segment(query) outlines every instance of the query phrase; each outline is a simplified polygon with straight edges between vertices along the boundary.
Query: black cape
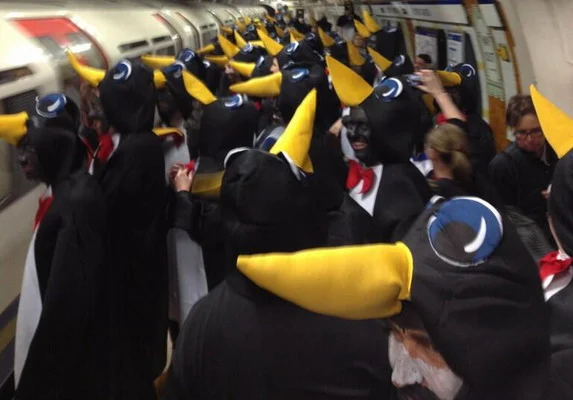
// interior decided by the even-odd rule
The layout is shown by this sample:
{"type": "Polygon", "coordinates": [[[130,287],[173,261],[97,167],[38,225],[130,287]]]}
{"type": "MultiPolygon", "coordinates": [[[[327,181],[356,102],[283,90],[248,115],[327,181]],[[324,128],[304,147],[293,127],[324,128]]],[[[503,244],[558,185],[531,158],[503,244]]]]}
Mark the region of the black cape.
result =
{"type": "Polygon", "coordinates": [[[103,196],[95,180],[84,172],[79,172],[53,188],[54,200],[39,226],[34,247],[42,304],[40,320],[29,350],[16,395],[16,399],[95,399],[110,398],[110,337],[108,286],[109,262],[106,240],[105,205],[103,196]]]}
{"type": "Polygon", "coordinates": [[[257,287],[236,270],[218,287],[194,306],[179,337],[169,377],[166,400],[210,399],[314,399],[389,399],[392,388],[388,358],[388,333],[383,322],[374,320],[364,321],[351,321],[313,314],[280,299],[257,287]]]}

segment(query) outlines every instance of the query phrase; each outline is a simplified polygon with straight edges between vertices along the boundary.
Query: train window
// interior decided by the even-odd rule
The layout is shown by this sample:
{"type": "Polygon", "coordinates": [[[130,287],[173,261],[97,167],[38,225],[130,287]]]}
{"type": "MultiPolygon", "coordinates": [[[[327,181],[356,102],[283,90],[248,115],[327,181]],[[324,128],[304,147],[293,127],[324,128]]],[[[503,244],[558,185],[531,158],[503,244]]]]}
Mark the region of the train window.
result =
{"type": "Polygon", "coordinates": [[[177,52],[183,49],[183,43],[182,39],[180,35],[176,29],[169,21],[159,14],[155,13],[154,16],[157,20],[161,22],[169,31],[171,35],[172,40],[176,41],[175,42],[176,52],[177,52]]]}
{"type": "Polygon", "coordinates": [[[78,54],[81,60],[96,68],[107,69],[107,61],[102,51],[94,40],[85,32],[67,18],[37,18],[35,19],[16,19],[11,21],[40,43],[49,54],[57,60],[65,59],[64,49],[70,47],[74,53],[78,54]]]}
{"type": "Polygon", "coordinates": [[[8,70],[0,72],[0,85],[15,81],[26,76],[32,75],[32,71],[26,67],[17,68],[8,70]]]}
{"type": "Polygon", "coordinates": [[[177,53],[175,47],[176,46],[170,46],[165,48],[156,50],[155,53],[156,55],[165,56],[175,56],[177,53]]]}
{"type": "Polygon", "coordinates": [[[123,53],[129,52],[133,50],[139,49],[143,47],[146,47],[150,44],[145,40],[140,40],[142,41],[137,41],[129,43],[122,44],[118,46],[118,49],[123,53]]]}

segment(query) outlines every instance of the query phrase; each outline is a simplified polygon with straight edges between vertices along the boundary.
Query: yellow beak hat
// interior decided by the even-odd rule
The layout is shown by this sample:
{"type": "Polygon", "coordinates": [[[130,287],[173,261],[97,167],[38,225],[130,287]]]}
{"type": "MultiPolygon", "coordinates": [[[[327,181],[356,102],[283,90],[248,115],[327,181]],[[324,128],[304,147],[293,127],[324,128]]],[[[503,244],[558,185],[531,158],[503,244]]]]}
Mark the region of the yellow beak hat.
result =
{"type": "Polygon", "coordinates": [[[176,57],[166,56],[158,56],[146,55],[141,57],[142,62],[149,67],[155,69],[161,69],[167,67],[171,65],[176,61],[176,57]]]}
{"type": "Polygon", "coordinates": [[[0,139],[1,139],[12,145],[17,146],[26,134],[27,132],[27,121],[29,117],[28,112],[19,112],[21,113],[6,115],[0,115],[0,139]]]}
{"type": "Polygon", "coordinates": [[[368,39],[372,34],[366,26],[361,22],[360,21],[355,19],[354,23],[356,30],[361,37],[365,39],[368,39]]]}
{"type": "Polygon", "coordinates": [[[326,48],[328,48],[336,44],[336,41],[330,36],[320,27],[318,27],[318,34],[323,46],[326,48]]]}
{"type": "Polygon", "coordinates": [[[283,46],[274,40],[264,32],[262,30],[258,29],[257,31],[260,38],[265,48],[270,55],[275,56],[280,53],[284,46],[283,46]]]}
{"type": "Polygon", "coordinates": [[[530,90],[536,112],[543,130],[544,136],[560,158],[564,157],[573,147],[573,120],[560,109],[539,92],[535,86],[531,84],[530,90]]]}
{"type": "Polygon", "coordinates": [[[364,24],[368,30],[372,33],[376,33],[382,29],[374,19],[372,15],[366,10],[363,10],[363,16],[364,24]]]}
{"type": "MultiPolygon", "coordinates": [[[[106,77],[106,71],[104,70],[91,67],[81,64],[75,55],[71,51],[66,51],[69,62],[78,75],[93,87],[98,87],[101,82],[106,77]]],[[[163,88],[166,83],[166,79],[162,72],[158,70],[154,70],[154,83],[157,88],[163,88]]]]}
{"type": "Polygon", "coordinates": [[[308,250],[290,254],[278,254],[247,256],[240,256],[237,263],[238,269],[257,285],[301,307],[316,313],[351,319],[385,318],[401,312],[401,301],[409,299],[413,273],[413,256],[404,244],[382,244],[328,249],[308,250]]]}
{"type": "Polygon", "coordinates": [[[359,75],[349,68],[331,56],[327,56],[326,59],[328,68],[334,89],[343,104],[347,106],[358,106],[364,102],[374,91],[373,87],[359,75]]]}
{"type": "Polygon", "coordinates": [[[277,97],[281,92],[281,86],[283,77],[283,73],[279,71],[270,75],[258,78],[254,78],[247,81],[231,85],[229,89],[236,93],[245,94],[249,96],[262,97],[277,97]]]}
{"type": "Polygon", "coordinates": [[[216,49],[215,45],[213,44],[209,44],[195,51],[199,55],[203,55],[211,53],[215,51],[216,49]]]}
{"type": "Polygon", "coordinates": [[[298,167],[309,173],[313,173],[313,167],[308,154],[310,147],[314,124],[317,102],[317,92],[314,88],[308,94],[299,106],[284,132],[270,150],[272,154],[286,153],[298,167]]]}

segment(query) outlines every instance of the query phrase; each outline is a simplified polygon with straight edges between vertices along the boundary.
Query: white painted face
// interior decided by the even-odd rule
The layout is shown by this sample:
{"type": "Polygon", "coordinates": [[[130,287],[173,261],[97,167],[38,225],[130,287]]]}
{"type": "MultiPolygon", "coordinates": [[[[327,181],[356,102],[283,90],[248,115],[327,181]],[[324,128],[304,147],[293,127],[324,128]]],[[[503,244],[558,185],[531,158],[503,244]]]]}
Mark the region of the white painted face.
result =
{"type": "Polygon", "coordinates": [[[398,399],[428,399],[453,400],[460,390],[463,384],[462,379],[452,372],[441,356],[432,346],[426,333],[422,331],[398,328],[392,331],[389,337],[389,359],[392,370],[392,381],[397,390],[398,399]]]}

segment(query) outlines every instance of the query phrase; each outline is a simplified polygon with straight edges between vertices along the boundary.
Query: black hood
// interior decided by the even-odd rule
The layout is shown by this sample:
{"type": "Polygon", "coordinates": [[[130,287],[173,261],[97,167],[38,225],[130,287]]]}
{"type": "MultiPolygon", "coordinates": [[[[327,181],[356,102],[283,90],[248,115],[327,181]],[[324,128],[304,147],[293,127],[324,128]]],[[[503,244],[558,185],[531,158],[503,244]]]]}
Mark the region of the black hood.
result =
{"type": "Polygon", "coordinates": [[[413,74],[415,70],[413,63],[408,55],[398,55],[394,60],[390,66],[383,72],[386,77],[390,78],[404,75],[413,74]]]}
{"type": "Polygon", "coordinates": [[[70,174],[84,167],[85,150],[77,135],[80,125],[80,114],[79,109],[75,103],[64,95],[59,93],[47,95],[37,100],[36,106],[28,111],[27,132],[25,140],[35,149],[43,174],[43,179],[47,185],[55,186],[70,176],[70,174]]]}
{"type": "Polygon", "coordinates": [[[240,62],[250,63],[254,63],[258,61],[260,57],[266,56],[268,53],[264,48],[257,46],[252,45],[251,43],[247,43],[240,51],[238,54],[233,57],[233,60],[240,62]]]}
{"type": "Polygon", "coordinates": [[[253,254],[261,252],[273,252],[294,251],[320,245],[325,240],[326,210],[317,199],[315,186],[302,171],[293,166],[282,154],[274,155],[258,150],[248,150],[231,156],[227,163],[220,196],[221,212],[237,251],[242,254],[253,254]]]}
{"type": "Polygon", "coordinates": [[[124,60],[108,71],[99,86],[100,96],[102,107],[109,122],[119,133],[125,134],[145,132],[149,132],[153,129],[156,103],[156,94],[152,71],[142,64],[124,60]]]}
{"type": "Polygon", "coordinates": [[[554,229],[559,241],[563,247],[563,249],[569,256],[573,255],[573,149],[558,161],[554,172],[548,206],[554,229]]]}
{"type": "Polygon", "coordinates": [[[400,25],[396,28],[389,28],[385,27],[371,36],[368,40],[368,46],[372,47],[379,53],[387,59],[392,60],[405,51],[404,37],[400,25]]]}
{"type": "Polygon", "coordinates": [[[187,70],[201,80],[205,81],[207,77],[207,67],[205,64],[203,59],[193,51],[190,49],[184,49],[176,56],[176,60],[182,62],[187,70]]]}
{"type": "Polygon", "coordinates": [[[420,135],[420,130],[423,129],[422,120],[423,111],[418,92],[408,84],[406,79],[399,77],[385,79],[379,85],[375,87],[373,93],[359,105],[365,111],[372,130],[371,145],[380,163],[397,163],[408,162],[412,154],[414,139],[420,135]]]}
{"type": "MultiPolygon", "coordinates": [[[[162,71],[166,79],[166,89],[158,90],[158,101],[173,103],[172,106],[181,112],[182,116],[186,119],[190,116],[193,109],[193,98],[189,96],[186,90],[182,76],[182,72],[185,68],[184,64],[180,61],[162,69],[162,71]]],[[[162,114],[163,122],[168,122],[162,114]]]]}
{"type": "Polygon", "coordinates": [[[325,66],[324,59],[321,52],[316,51],[316,36],[315,39],[307,39],[297,42],[287,43],[277,56],[277,60],[281,68],[293,63],[317,64],[323,67],[325,66]]]}
{"type": "Polygon", "coordinates": [[[273,63],[274,57],[270,55],[262,57],[257,60],[255,68],[252,73],[251,78],[263,77],[271,74],[271,68],[273,63]]]}
{"type": "Polygon", "coordinates": [[[325,70],[322,66],[315,64],[292,64],[282,70],[282,74],[281,91],[277,101],[277,105],[285,122],[290,121],[300,103],[313,88],[317,88],[317,111],[315,119],[315,126],[320,129],[328,129],[340,115],[340,102],[335,92],[330,86],[325,70]]]}
{"type": "Polygon", "coordinates": [[[453,67],[449,67],[447,71],[458,73],[461,78],[461,84],[458,86],[450,89],[449,90],[458,91],[461,104],[457,105],[467,114],[473,114],[477,112],[479,108],[479,104],[481,101],[479,89],[479,78],[475,68],[469,64],[459,64],[453,67]]]}
{"type": "Polygon", "coordinates": [[[433,342],[453,371],[462,377],[473,393],[483,394],[472,398],[541,399],[549,371],[549,322],[537,267],[521,242],[514,227],[499,214],[495,208],[481,199],[460,197],[431,205],[422,213],[403,240],[412,253],[414,269],[410,300],[421,318],[433,342]]]}
{"type": "Polygon", "coordinates": [[[240,95],[235,95],[230,97],[220,98],[208,105],[204,106],[204,110],[201,122],[199,150],[201,155],[215,159],[218,164],[222,165],[224,159],[227,153],[234,148],[243,147],[252,147],[257,127],[259,113],[256,107],[252,102],[244,101],[240,95]]]}

